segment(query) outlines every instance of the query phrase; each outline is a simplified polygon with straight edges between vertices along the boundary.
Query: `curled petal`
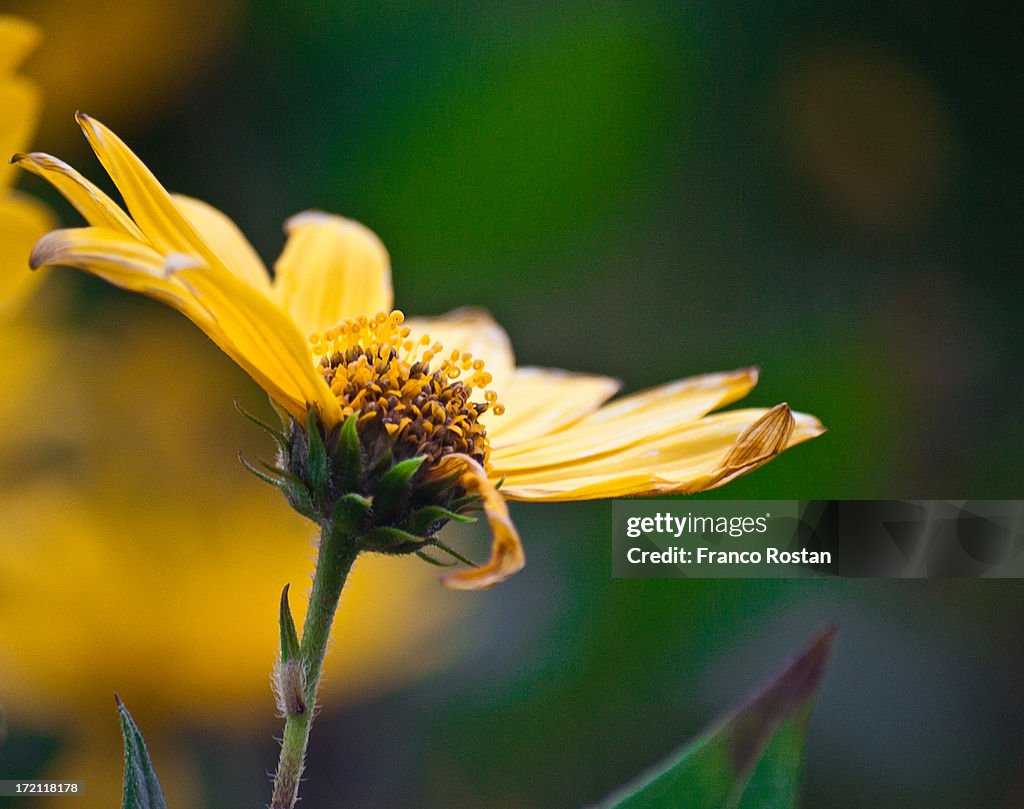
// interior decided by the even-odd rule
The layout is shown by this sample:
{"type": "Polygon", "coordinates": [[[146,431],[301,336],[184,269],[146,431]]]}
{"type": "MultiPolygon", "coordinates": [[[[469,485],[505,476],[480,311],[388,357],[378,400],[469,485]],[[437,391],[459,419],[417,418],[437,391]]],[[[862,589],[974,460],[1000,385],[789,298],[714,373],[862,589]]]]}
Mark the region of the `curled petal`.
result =
{"type": "Polygon", "coordinates": [[[438,462],[430,474],[441,477],[461,472],[459,483],[466,492],[480,495],[492,534],[491,558],[485,564],[475,568],[449,574],[443,578],[443,584],[451,589],[478,590],[491,587],[507,579],[523,568],[525,557],[520,539],[510,516],[504,499],[487,476],[486,472],[480,464],[468,456],[460,453],[448,454],[438,462]]]}

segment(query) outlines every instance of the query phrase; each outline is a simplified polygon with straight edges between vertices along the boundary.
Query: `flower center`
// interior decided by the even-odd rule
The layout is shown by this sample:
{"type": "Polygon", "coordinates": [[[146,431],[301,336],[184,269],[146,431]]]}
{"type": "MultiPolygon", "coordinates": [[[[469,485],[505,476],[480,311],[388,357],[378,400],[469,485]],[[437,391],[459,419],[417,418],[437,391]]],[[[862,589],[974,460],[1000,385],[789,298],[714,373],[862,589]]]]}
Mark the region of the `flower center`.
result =
{"type": "Polygon", "coordinates": [[[401,311],[396,311],[347,320],[321,334],[310,335],[311,349],[323,376],[341,405],[344,419],[358,413],[357,426],[364,444],[377,444],[381,452],[390,447],[397,459],[425,455],[431,464],[451,453],[464,453],[485,465],[490,447],[480,417],[487,409],[499,416],[504,410],[494,391],[487,389],[493,378],[484,369],[483,360],[455,350],[445,354],[443,346],[425,334],[414,339],[401,311]],[[483,402],[472,401],[474,390],[481,390],[483,402]]]}

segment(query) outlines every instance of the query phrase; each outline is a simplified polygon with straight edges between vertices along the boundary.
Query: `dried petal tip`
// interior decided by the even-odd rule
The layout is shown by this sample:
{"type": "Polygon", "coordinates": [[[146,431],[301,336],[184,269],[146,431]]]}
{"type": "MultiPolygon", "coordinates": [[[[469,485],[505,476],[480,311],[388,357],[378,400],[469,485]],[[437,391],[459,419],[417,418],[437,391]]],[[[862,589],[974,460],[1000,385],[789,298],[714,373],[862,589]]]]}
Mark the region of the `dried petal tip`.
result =
{"type": "Polygon", "coordinates": [[[766,463],[779,454],[786,448],[794,430],[795,420],[792,412],[787,403],[781,403],[772,408],[740,434],[731,450],[719,466],[715,473],[715,485],[720,485],[739,475],[750,471],[766,463]]]}

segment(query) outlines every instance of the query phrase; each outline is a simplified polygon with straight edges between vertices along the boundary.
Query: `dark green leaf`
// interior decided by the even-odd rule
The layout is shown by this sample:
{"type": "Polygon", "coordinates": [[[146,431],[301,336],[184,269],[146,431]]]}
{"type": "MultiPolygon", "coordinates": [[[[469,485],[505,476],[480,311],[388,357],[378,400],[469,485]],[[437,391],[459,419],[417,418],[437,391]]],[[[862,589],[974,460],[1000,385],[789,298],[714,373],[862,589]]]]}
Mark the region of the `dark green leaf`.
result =
{"type": "Polygon", "coordinates": [[[125,762],[122,809],[167,809],[167,805],[142,735],[119,697],[115,695],[123,734],[125,751],[125,762]]]}
{"type": "Polygon", "coordinates": [[[830,626],[758,695],[680,753],[619,791],[600,805],[601,809],[794,809],[799,805],[799,783],[802,770],[806,723],[816,690],[825,673],[835,630],[830,626]]]}

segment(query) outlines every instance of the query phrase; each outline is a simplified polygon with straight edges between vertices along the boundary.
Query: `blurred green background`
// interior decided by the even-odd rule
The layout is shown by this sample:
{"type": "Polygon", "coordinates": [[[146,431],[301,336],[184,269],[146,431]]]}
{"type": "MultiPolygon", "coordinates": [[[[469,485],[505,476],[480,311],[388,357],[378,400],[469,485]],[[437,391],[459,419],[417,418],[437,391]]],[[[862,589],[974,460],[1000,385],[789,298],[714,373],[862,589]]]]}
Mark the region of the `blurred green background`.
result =
{"type": "MultiPolygon", "coordinates": [[[[767,407],[781,400],[821,418],[830,432],[712,495],[737,498],[1011,498],[1021,496],[1022,283],[1019,25],[954,3],[709,5],[647,3],[365,4],[255,1],[172,5],[156,36],[116,50],[134,35],[114,5],[95,4],[90,36],[46,45],[26,68],[89,73],[90,59],[125,60],[124,79],[145,75],[141,88],[108,82],[79,101],[48,92],[47,118],[34,147],[59,154],[95,180],[101,175],[71,119],[77,106],[116,129],[170,189],[207,200],[232,216],[268,262],[278,254],[284,218],[308,207],[343,213],[371,225],[392,251],[397,305],[409,314],[436,314],[467,303],[487,307],[511,333],[519,362],[603,373],[624,379],[627,391],[692,374],[759,364],[763,380],[746,403],[767,407]],[[135,49],[166,57],[163,72],[133,67],[135,49]]],[[[1017,807],[1024,805],[1023,588],[1017,581],[611,581],[609,504],[512,506],[530,560],[524,573],[485,595],[437,594],[473,601],[471,612],[447,628],[456,652],[444,670],[389,694],[341,706],[327,704],[314,731],[303,805],[377,807],[569,807],[591,803],[676,747],[770,674],[828,619],[841,625],[835,662],[811,725],[807,807],[1017,807]]],[[[262,804],[276,755],[269,699],[264,733],[245,737],[182,725],[209,808],[262,804]]],[[[116,310],[156,307],[68,272],[78,328],[102,330],[116,310]]],[[[7,4],[27,16],[58,18],[56,3],[7,4]]],[[[52,201],[70,223],[78,220],[35,182],[20,185],[52,201]]],[[[251,385],[237,391],[242,402],[260,401],[251,385]]]]}

